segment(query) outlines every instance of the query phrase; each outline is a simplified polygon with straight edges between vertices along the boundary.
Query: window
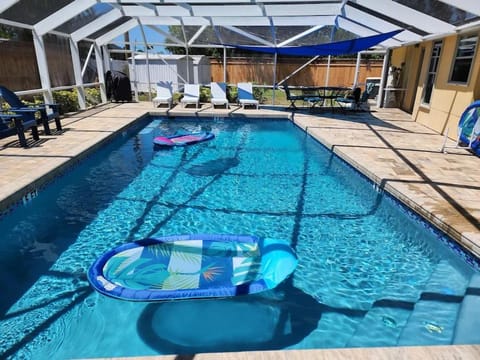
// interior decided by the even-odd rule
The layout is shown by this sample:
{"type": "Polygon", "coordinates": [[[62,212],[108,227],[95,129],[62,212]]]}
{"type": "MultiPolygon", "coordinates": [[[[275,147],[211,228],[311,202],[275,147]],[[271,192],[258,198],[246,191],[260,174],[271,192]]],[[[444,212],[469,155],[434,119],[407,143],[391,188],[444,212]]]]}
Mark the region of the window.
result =
{"type": "Polygon", "coordinates": [[[450,80],[451,82],[462,83],[466,84],[468,81],[472,63],[475,53],[478,37],[477,35],[471,35],[467,36],[460,37],[458,44],[456,55],[453,66],[450,80]]]}
{"type": "Polygon", "coordinates": [[[442,44],[441,40],[433,43],[433,45],[431,58],[426,81],[425,86],[423,101],[424,104],[430,104],[431,96],[435,81],[438,65],[440,58],[442,44]]]}

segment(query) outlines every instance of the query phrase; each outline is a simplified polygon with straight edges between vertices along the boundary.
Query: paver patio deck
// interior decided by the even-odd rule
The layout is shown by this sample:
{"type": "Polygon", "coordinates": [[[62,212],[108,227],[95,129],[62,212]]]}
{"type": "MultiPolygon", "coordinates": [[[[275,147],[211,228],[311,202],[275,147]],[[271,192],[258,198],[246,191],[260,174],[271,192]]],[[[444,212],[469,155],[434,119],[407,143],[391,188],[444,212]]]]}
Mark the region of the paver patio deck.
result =
{"type": "MultiPolygon", "coordinates": [[[[444,137],[411,120],[409,115],[397,109],[374,109],[370,112],[344,114],[338,113],[309,114],[295,113],[293,117],[294,122],[339,156],[347,161],[378,184],[380,188],[391,193],[405,204],[419,213],[480,258],[480,251],[480,159],[464,150],[453,150],[447,154],[440,152],[444,137]]],[[[65,131],[51,136],[41,136],[40,141],[29,140],[30,148],[21,148],[16,137],[12,137],[0,140],[0,210],[4,211],[14,204],[20,202],[30,195],[34,196],[39,188],[84,156],[140,117],[150,113],[165,114],[166,110],[153,108],[150,102],[137,103],[109,104],[66,117],[62,121],[65,131]]],[[[421,354],[417,357],[408,356],[410,349],[403,355],[387,349],[381,359],[415,358],[421,359],[456,358],[472,359],[480,356],[480,346],[452,347],[440,352],[437,346],[430,352],[415,348],[412,353],[421,354]]],[[[242,110],[235,107],[231,110],[219,109],[212,110],[208,104],[199,110],[174,108],[170,114],[210,115],[223,117],[232,112],[239,115],[278,117],[292,115],[279,110],[251,109],[242,110]]],[[[324,354],[325,349],[317,352],[299,352],[309,358],[324,359],[364,359],[365,352],[349,352],[348,358],[339,353],[331,357],[324,354]]],[[[224,359],[254,359],[242,352],[237,355],[228,354],[224,359]]],[[[301,354],[293,357],[282,355],[274,358],[305,358],[301,354]]],[[[271,355],[262,355],[254,358],[271,359],[271,355]]]]}

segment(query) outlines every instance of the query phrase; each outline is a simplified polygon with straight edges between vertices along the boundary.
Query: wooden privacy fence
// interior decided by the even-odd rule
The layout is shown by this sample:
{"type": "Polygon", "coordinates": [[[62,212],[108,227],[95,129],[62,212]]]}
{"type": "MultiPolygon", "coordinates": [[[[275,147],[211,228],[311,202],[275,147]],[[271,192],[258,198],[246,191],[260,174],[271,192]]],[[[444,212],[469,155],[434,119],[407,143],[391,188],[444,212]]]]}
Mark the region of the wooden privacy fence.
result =
{"type": "MultiPolygon", "coordinates": [[[[237,58],[227,59],[227,83],[234,84],[239,82],[248,81],[258,84],[272,85],[273,81],[273,60],[270,58],[237,58]]],[[[288,81],[288,84],[294,86],[306,85],[311,86],[324,86],[326,83],[328,63],[326,59],[322,59],[310,64],[291,77],[288,81]]],[[[356,59],[332,59],[330,66],[328,86],[352,86],[355,77],[356,59]]],[[[358,84],[364,88],[366,77],[380,77],[382,70],[383,60],[376,60],[366,59],[362,61],[359,69],[358,84]]],[[[299,68],[309,60],[306,58],[288,58],[277,62],[277,83],[299,68]]],[[[222,63],[212,58],[211,67],[212,81],[224,81],[224,71],[222,63]]]]}
{"type": "MultiPolygon", "coordinates": [[[[15,91],[37,89],[41,86],[33,43],[26,41],[2,41],[0,45],[2,56],[0,63],[0,84],[5,86],[15,91]]],[[[271,86],[273,82],[273,58],[269,56],[253,56],[249,57],[227,59],[227,82],[231,84],[247,81],[263,85],[271,86]]],[[[45,43],[51,83],[53,87],[74,85],[72,62],[68,42],[46,38],[45,43]]],[[[327,68],[327,61],[324,57],[307,66],[289,79],[288,84],[294,86],[304,85],[313,86],[326,86],[327,68]]],[[[355,74],[356,59],[332,58],[330,68],[328,86],[352,86],[355,74]]],[[[362,59],[357,83],[363,88],[367,77],[381,77],[383,60],[362,59]]],[[[310,59],[307,58],[282,57],[277,64],[277,83],[299,68],[310,59]]],[[[224,71],[222,62],[212,58],[210,62],[211,66],[211,80],[220,82],[224,80],[224,71]]]]}
{"type": "MultiPolygon", "coordinates": [[[[40,76],[38,70],[35,51],[32,42],[24,41],[4,41],[0,43],[2,58],[0,62],[0,83],[14,91],[37,89],[41,88],[40,76]]],[[[70,52],[68,45],[65,41],[55,41],[47,36],[45,39],[45,44],[47,60],[49,67],[50,80],[52,87],[70,85],[74,84],[74,78],[72,62],[70,52]]]]}

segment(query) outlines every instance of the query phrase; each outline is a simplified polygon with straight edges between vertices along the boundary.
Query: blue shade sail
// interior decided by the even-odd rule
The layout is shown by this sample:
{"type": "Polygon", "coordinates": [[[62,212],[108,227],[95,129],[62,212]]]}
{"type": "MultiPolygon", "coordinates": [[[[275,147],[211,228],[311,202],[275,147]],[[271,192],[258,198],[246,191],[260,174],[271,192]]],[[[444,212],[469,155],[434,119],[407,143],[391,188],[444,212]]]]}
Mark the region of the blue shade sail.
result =
{"type": "Polygon", "coordinates": [[[400,33],[403,29],[390,32],[361,38],[330,43],[315,45],[283,47],[250,46],[227,44],[224,45],[233,47],[244,50],[260,52],[273,54],[293,56],[343,55],[352,54],[368,49],[400,33]]]}

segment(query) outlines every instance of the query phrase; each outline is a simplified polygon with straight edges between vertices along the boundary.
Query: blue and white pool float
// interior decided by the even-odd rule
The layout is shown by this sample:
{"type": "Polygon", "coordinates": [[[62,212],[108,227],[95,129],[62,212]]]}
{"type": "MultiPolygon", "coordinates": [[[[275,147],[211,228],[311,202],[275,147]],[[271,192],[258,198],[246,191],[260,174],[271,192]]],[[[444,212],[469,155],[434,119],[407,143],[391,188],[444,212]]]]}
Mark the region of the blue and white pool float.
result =
{"type": "Polygon", "coordinates": [[[115,298],[133,301],[155,301],[179,299],[227,297],[257,293],[274,288],[288,277],[297,267],[297,256],[287,241],[266,238],[262,239],[255,236],[235,235],[197,234],[199,235],[180,235],[148,238],[114,248],[103,255],[92,265],[88,272],[88,278],[93,288],[102,294],[115,298]]]}
{"type": "Polygon", "coordinates": [[[480,156],[480,101],[478,100],[467,107],[461,116],[459,121],[458,130],[459,137],[458,142],[466,146],[470,149],[477,155],[480,156]]]}

